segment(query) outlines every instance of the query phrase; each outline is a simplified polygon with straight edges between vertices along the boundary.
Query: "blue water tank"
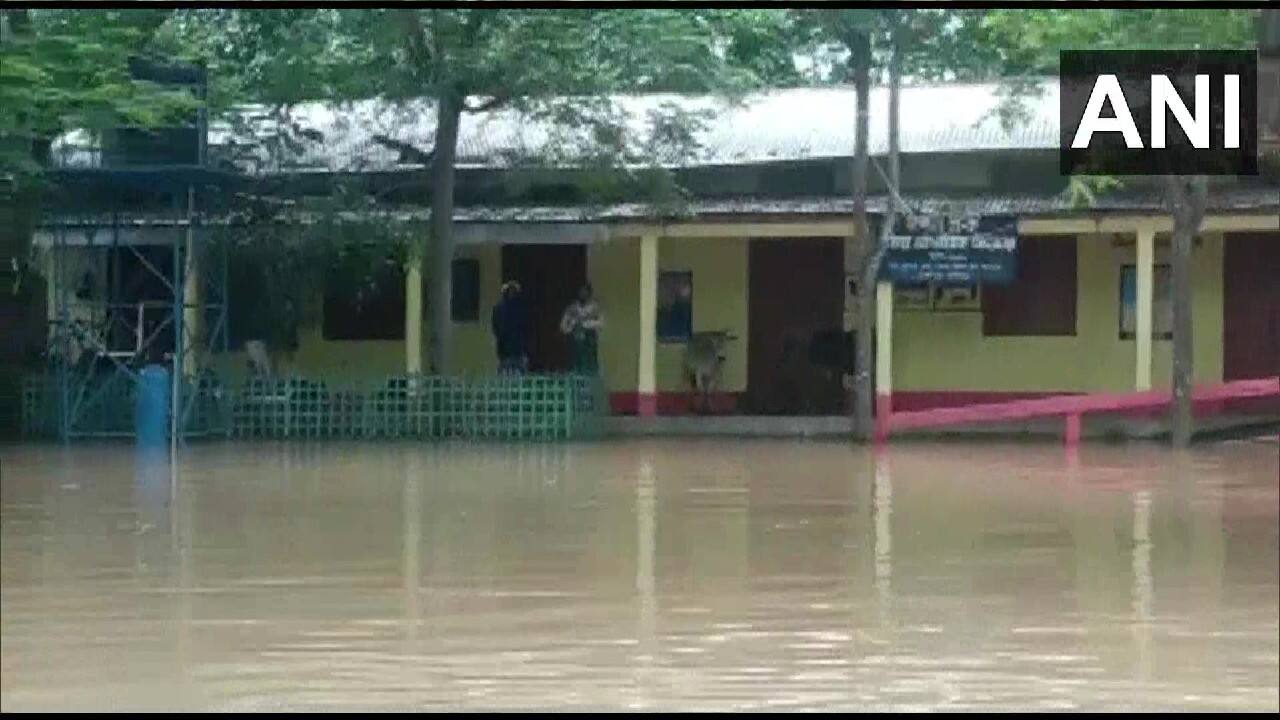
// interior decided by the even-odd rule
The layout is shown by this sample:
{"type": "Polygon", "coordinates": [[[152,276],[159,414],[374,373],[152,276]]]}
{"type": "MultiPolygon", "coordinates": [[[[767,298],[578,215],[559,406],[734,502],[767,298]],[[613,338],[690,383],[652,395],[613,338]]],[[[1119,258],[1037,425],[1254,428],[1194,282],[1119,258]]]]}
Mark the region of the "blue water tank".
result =
{"type": "Polygon", "coordinates": [[[170,372],[166,367],[158,364],[145,366],[139,374],[135,413],[135,432],[137,443],[141,446],[164,445],[168,437],[171,396],[170,372]]]}

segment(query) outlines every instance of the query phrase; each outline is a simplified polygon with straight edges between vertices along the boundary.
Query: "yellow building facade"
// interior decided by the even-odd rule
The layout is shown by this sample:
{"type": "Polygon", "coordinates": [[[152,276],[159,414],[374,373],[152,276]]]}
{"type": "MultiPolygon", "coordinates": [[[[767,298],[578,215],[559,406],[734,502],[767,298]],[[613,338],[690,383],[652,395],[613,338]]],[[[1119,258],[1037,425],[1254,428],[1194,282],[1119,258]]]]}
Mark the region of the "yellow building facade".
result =
{"type": "MultiPolygon", "coordinates": [[[[1170,384],[1171,341],[1153,333],[1156,311],[1154,268],[1168,263],[1168,217],[1147,215],[1098,219],[1022,218],[1019,236],[1070,235],[1076,239],[1075,334],[1056,336],[985,336],[981,303],[961,309],[916,309],[900,303],[881,303],[880,336],[891,338],[889,352],[880,351],[877,387],[894,395],[896,408],[947,403],[937,397],[976,398],[1063,393],[1113,392],[1164,387],[1170,384]],[[1122,267],[1137,268],[1136,323],[1149,332],[1120,336],[1122,267]]],[[[842,218],[800,223],[683,223],[678,225],[615,227],[606,239],[586,247],[587,275],[607,316],[600,340],[601,375],[616,412],[645,412],[644,398],[650,398],[649,412],[679,404],[651,399],[686,396],[691,390],[682,370],[684,344],[659,342],[653,329],[654,277],[662,271],[686,271],[693,277],[692,330],[728,330],[738,339],[727,346],[721,392],[735,397],[748,391],[750,318],[750,243],[765,237],[847,236],[852,223],[842,218]],[[645,253],[646,241],[656,252],[645,253]]],[[[1232,234],[1257,233],[1277,239],[1280,220],[1275,214],[1210,214],[1193,252],[1194,368],[1199,384],[1224,381],[1224,246],[1232,234]]],[[[323,339],[318,327],[301,330],[297,352],[284,358],[281,371],[307,376],[356,380],[403,373],[412,366],[414,352],[405,341],[339,341],[323,339]]],[[[503,278],[500,244],[462,245],[457,255],[479,261],[479,319],[454,325],[454,364],[458,375],[494,374],[497,365],[488,321],[503,278]]],[[[212,359],[213,366],[234,375],[246,366],[242,352],[212,359]]],[[[427,318],[425,311],[407,308],[406,318],[427,318]]],[[[430,340],[424,323],[421,343],[430,340]]],[[[422,301],[409,293],[410,304],[422,301]]]]}

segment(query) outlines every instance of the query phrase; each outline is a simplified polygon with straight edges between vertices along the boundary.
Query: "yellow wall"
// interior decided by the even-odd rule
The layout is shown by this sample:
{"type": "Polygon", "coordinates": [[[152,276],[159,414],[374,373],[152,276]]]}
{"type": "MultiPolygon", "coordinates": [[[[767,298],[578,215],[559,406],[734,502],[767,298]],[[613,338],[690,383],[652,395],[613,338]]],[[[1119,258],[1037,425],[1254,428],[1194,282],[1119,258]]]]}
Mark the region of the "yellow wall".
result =
{"type": "MultiPolygon", "coordinates": [[[[299,348],[290,356],[282,359],[279,372],[354,381],[380,378],[405,372],[405,344],[403,340],[365,341],[324,340],[319,326],[299,330],[299,348]]],[[[501,285],[501,252],[497,245],[459,247],[457,254],[458,258],[477,258],[480,262],[480,312],[477,322],[454,323],[454,364],[459,374],[494,374],[497,365],[489,323],[490,315],[501,285]]],[[[220,372],[237,379],[242,378],[246,371],[247,356],[242,350],[216,358],[212,364],[220,372]]],[[[430,341],[429,327],[423,327],[424,344],[430,341]]],[[[423,325],[429,325],[429,314],[424,308],[423,325]]]]}
{"type": "MultiPolygon", "coordinates": [[[[693,297],[693,331],[729,330],[737,338],[727,346],[720,390],[724,392],[739,392],[746,389],[747,377],[748,287],[748,240],[741,238],[719,239],[663,239],[659,248],[660,270],[692,271],[693,297]]],[[[687,381],[681,376],[685,343],[660,343],[658,347],[657,368],[657,390],[662,391],[688,390],[687,381]]]]}
{"type": "MultiPolygon", "coordinates": [[[[693,273],[693,330],[698,331],[730,330],[738,338],[729,345],[721,391],[734,392],[745,390],[747,374],[748,241],[742,238],[690,239],[663,238],[659,244],[659,269],[688,271],[693,273]]],[[[591,245],[588,251],[588,275],[606,315],[606,325],[600,339],[600,360],[606,387],[611,392],[636,391],[638,360],[636,355],[638,343],[639,240],[629,239],[591,245]]],[[[656,366],[657,390],[661,392],[681,391],[689,389],[681,374],[684,343],[659,343],[656,366]]]]}
{"type": "MultiPolygon", "coordinates": [[[[1077,334],[1072,337],[982,337],[982,313],[896,311],[894,325],[894,391],[1123,391],[1134,389],[1135,340],[1120,340],[1118,334],[1120,265],[1134,262],[1134,244],[1116,246],[1111,235],[1087,235],[1077,243],[1077,334]]],[[[748,240],[743,238],[689,239],[663,238],[659,247],[659,265],[662,270],[685,270],[693,272],[695,330],[729,329],[739,338],[729,346],[723,391],[736,392],[747,389],[748,240]]],[[[607,317],[600,344],[600,358],[605,385],[610,392],[634,392],[637,384],[639,244],[637,239],[621,239],[590,245],[587,253],[588,274],[607,317]]],[[[301,333],[299,350],[285,364],[284,371],[356,380],[404,372],[404,341],[324,341],[315,327],[301,333]]],[[[1193,255],[1195,372],[1199,382],[1216,382],[1222,379],[1222,236],[1208,233],[1193,255]]],[[[455,325],[455,368],[464,374],[492,374],[496,367],[488,320],[501,282],[501,249],[495,245],[460,247],[459,256],[481,260],[481,308],[479,322],[455,325]]],[[[657,362],[657,390],[667,392],[687,390],[681,371],[683,344],[659,344],[657,362]]],[[[1156,387],[1167,387],[1170,380],[1170,341],[1155,340],[1152,378],[1156,387]]],[[[239,376],[246,366],[243,352],[218,359],[216,366],[239,376]]],[[[1156,263],[1168,262],[1167,236],[1157,236],[1156,263]]]]}
{"type": "MultiPolygon", "coordinates": [[[[1118,339],[1120,266],[1136,261],[1133,243],[1116,248],[1110,235],[1081,236],[1077,243],[1077,331],[1074,337],[983,337],[981,313],[926,312],[897,309],[894,316],[893,379],[895,391],[953,390],[1012,391],[1132,391],[1135,379],[1135,341],[1118,339]]],[[[1222,237],[1209,233],[1193,254],[1193,318],[1195,338],[1194,366],[1197,382],[1216,382],[1222,379],[1222,237]]],[[[1153,345],[1153,387],[1169,387],[1171,342],[1157,339],[1153,345]]],[[[1168,262],[1167,237],[1157,235],[1156,263],[1168,262]]]]}
{"type": "Polygon", "coordinates": [[[587,268],[588,278],[605,315],[605,324],[599,336],[599,360],[605,387],[610,392],[635,392],[638,378],[639,307],[639,241],[635,239],[616,240],[590,245],[587,254],[587,268]]]}
{"type": "MultiPolygon", "coordinates": [[[[480,260],[480,308],[477,322],[454,323],[454,366],[458,373],[470,375],[493,375],[497,370],[496,352],[490,324],[492,310],[498,299],[502,281],[501,249],[498,245],[462,246],[456,255],[461,258],[474,258],[480,260]]],[[[430,328],[424,328],[424,342],[430,342],[430,328]]],[[[429,316],[424,310],[424,322],[429,323],[429,316]]]]}

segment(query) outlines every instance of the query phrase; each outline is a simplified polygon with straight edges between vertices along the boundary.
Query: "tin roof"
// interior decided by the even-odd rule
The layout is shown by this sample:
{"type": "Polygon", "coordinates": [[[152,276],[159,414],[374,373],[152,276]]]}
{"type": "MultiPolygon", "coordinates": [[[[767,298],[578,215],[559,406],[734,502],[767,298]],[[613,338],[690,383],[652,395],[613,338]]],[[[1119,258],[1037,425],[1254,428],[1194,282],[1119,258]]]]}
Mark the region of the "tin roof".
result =
{"type": "MultiPolygon", "coordinates": [[[[692,201],[678,211],[660,209],[646,203],[624,203],[601,206],[456,206],[453,221],[465,224],[514,223],[617,223],[651,221],[676,221],[687,218],[773,216],[849,216],[853,211],[853,200],[846,196],[777,199],[753,197],[692,201]]],[[[917,212],[930,213],[946,209],[985,215],[1043,216],[1048,215],[1082,215],[1127,212],[1167,212],[1163,200],[1156,192],[1116,193],[1099,198],[1091,208],[1075,207],[1063,196],[986,194],[966,196],[933,194],[908,196],[905,201],[917,212]]],[[[109,216],[88,214],[46,216],[40,224],[43,228],[104,226],[114,223],[126,228],[185,226],[185,217],[180,214],[159,215],[122,213],[109,216]]],[[[1217,190],[1209,194],[1208,211],[1276,212],[1280,207],[1280,194],[1273,188],[1239,188],[1217,190]]],[[[401,222],[426,222],[431,215],[427,208],[400,208],[375,211],[378,217],[401,222]]],[[[868,197],[868,211],[879,216],[887,210],[888,196],[872,195],[868,197]]],[[[201,214],[197,223],[205,225],[233,224],[237,221],[231,215],[214,217],[201,214]]],[[[357,218],[360,212],[340,213],[343,217],[357,218]]],[[[305,221],[310,215],[290,216],[305,221]]]]}
{"type": "MultiPolygon", "coordinates": [[[[752,94],[736,102],[717,97],[668,94],[624,95],[610,99],[625,128],[626,143],[635,150],[649,146],[664,119],[679,114],[699,114],[703,119],[694,132],[695,150],[689,154],[651,150],[668,166],[724,165],[850,157],[855,148],[856,98],[852,87],[774,89],[752,94]]],[[[374,138],[379,136],[427,150],[432,146],[435,123],[434,104],[425,99],[398,104],[387,100],[373,99],[342,104],[311,102],[291,107],[287,120],[260,107],[242,107],[229,122],[213,123],[209,133],[210,158],[225,160],[244,172],[267,173],[282,171],[344,172],[385,171],[419,166],[374,138]],[[260,145],[284,129],[291,139],[273,158],[260,145]]],[[[918,85],[901,89],[900,142],[904,153],[934,153],[1057,148],[1058,142],[1058,85],[1046,79],[1024,100],[1026,113],[1006,126],[999,112],[1006,87],[999,83],[918,85]]],[[[523,158],[574,157],[589,145],[581,135],[510,108],[462,116],[458,147],[458,167],[506,168],[523,158]]],[[[94,167],[101,161],[86,132],[73,132],[55,142],[55,158],[65,167],[94,167]]],[[[869,152],[879,155],[887,153],[888,88],[872,89],[869,152]]]]}

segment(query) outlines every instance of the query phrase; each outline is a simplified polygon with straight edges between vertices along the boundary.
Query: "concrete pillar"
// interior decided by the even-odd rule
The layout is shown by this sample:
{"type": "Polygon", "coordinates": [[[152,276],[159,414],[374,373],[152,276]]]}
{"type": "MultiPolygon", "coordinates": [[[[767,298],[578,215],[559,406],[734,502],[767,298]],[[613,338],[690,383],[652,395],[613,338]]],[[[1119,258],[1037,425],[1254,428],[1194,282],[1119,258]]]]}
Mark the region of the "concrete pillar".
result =
{"type": "Polygon", "coordinates": [[[406,361],[406,372],[411,374],[422,373],[422,327],[423,307],[422,284],[422,258],[411,256],[406,271],[405,343],[406,361]]]}
{"type": "Polygon", "coordinates": [[[1153,328],[1154,229],[1148,225],[1138,229],[1136,247],[1136,291],[1135,352],[1136,358],[1135,389],[1141,391],[1151,389],[1153,328]]]}
{"type": "Polygon", "coordinates": [[[656,369],[656,316],[659,236],[655,233],[642,236],[640,243],[639,303],[640,307],[639,330],[638,395],[637,414],[646,417],[657,416],[656,369]]]}
{"type": "Polygon", "coordinates": [[[875,356],[875,384],[876,402],[875,435],[877,440],[884,440],[888,433],[888,423],[891,412],[892,380],[892,361],[893,286],[891,282],[881,281],[876,286],[876,333],[875,356]]]}

